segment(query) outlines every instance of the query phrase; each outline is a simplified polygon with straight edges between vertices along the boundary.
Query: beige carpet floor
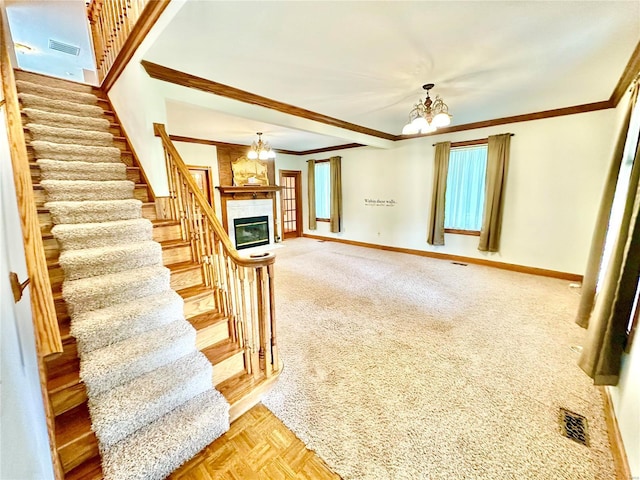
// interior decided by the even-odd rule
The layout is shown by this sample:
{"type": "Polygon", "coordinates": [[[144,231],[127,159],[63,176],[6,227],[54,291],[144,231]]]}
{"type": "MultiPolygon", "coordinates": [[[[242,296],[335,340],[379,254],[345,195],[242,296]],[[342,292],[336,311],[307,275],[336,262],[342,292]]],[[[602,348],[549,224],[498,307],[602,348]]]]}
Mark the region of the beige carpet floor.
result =
{"type": "Polygon", "coordinates": [[[277,385],[263,402],[343,479],[501,479],[615,479],[614,466],[609,447],[600,394],[576,365],[577,355],[571,347],[581,344],[585,332],[572,323],[579,297],[565,281],[471,265],[461,266],[444,261],[308,239],[293,239],[277,252],[276,289],[279,346],[285,367],[277,385]],[[580,445],[560,435],[558,418],[560,406],[588,418],[590,447],[580,445]]]}

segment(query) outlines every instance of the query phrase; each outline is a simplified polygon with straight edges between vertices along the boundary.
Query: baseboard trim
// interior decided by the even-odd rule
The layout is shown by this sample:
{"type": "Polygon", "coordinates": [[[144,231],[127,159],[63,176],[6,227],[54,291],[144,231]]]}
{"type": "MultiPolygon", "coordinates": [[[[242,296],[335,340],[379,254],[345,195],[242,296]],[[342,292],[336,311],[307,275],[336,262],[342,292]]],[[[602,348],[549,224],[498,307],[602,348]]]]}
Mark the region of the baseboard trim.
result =
{"type": "Polygon", "coordinates": [[[304,233],[303,237],[326,241],[330,241],[363,247],[410,254],[420,256],[452,261],[468,263],[492,267],[517,272],[549,277],[578,282],[582,282],[584,276],[576,274],[520,265],[477,258],[449,254],[419,250],[396,247],[363,242],[356,241],[333,237],[328,237],[304,233]]]}
{"type": "Polygon", "coordinates": [[[608,387],[599,386],[603,401],[603,406],[609,441],[613,457],[616,470],[616,480],[631,480],[632,478],[629,464],[614,409],[610,393],[608,387]]]}

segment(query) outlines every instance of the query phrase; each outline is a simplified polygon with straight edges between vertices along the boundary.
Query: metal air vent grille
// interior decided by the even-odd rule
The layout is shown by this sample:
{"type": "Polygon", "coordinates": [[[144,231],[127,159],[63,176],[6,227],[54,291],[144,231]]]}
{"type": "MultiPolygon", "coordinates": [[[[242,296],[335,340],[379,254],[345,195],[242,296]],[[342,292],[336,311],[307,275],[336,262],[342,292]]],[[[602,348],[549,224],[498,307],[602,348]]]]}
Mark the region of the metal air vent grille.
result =
{"type": "Polygon", "coordinates": [[[64,43],[51,39],[49,39],[49,48],[52,50],[58,51],[69,55],[78,56],[80,51],[80,47],[64,43]]]}

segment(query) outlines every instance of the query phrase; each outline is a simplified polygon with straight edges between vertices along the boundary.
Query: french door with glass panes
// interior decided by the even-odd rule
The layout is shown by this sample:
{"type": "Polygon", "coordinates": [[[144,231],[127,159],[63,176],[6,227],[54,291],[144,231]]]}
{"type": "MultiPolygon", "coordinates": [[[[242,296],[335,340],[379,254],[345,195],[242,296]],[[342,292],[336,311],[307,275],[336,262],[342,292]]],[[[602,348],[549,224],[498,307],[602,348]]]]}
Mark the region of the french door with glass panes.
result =
{"type": "Polygon", "coordinates": [[[301,172],[302,171],[284,170],[280,170],[281,201],[282,209],[282,225],[283,239],[302,236],[301,172]]]}

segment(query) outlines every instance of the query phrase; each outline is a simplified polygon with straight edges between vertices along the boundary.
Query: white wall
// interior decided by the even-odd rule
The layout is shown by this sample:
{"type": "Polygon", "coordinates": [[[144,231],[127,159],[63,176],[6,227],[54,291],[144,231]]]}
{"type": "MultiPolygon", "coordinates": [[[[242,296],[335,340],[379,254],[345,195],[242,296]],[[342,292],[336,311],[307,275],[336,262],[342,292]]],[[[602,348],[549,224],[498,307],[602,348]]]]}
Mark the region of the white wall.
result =
{"type": "Polygon", "coordinates": [[[219,192],[215,187],[220,185],[219,174],[217,159],[217,148],[212,145],[208,145],[184,142],[173,142],[186,165],[192,165],[211,167],[212,175],[211,181],[214,192],[214,209],[219,219],[222,219],[220,195],[219,192]]]}
{"type": "MultiPolygon", "coordinates": [[[[640,478],[640,335],[636,335],[634,343],[629,354],[623,356],[620,377],[618,385],[614,387],[608,387],[611,396],[614,409],[627,455],[633,478],[640,478]]],[[[629,98],[628,92],[616,108],[616,136],[628,104],[629,98]]]]}
{"type": "Polygon", "coordinates": [[[0,479],[39,480],[53,478],[48,436],[41,394],[29,294],[28,289],[18,304],[14,303],[8,276],[10,271],[16,272],[22,282],[27,278],[20,224],[13,181],[13,175],[6,132],[4,106],[0,111],[0,213],[2,220],[0,224],[0,423],[0,479]]]}
{"type": "Polygon", "coordinates": [[[184,4],[186,0],[172,0],[133,56],[118,79],[107,94],[123,126],[140,161],[154,192],[158,196],[168,196],[167,178],[162,146],[160,140],[153,135],[153,123],[167,124],[167,120],[164,96],[160,92],[162,87],[161,82],[151,79],[140,63],[144,55],[167,25],[184,4]]]}
{"type": "Polygon", "coordinates": [[[539,120],[402,141],[394,149],[382,150],[367,147],[355,148],[304,157],[277,156],[276,167],[303,170],[303,193],[305,233],[309,233],[377,244],[472,257],[572,273],[583,274],[592,231],[612,147],[615,111],[610,109],[594,112],[539,120]],[[509,165],[500,253],[489,253],[477,251],[478,237],[445,234],[445,246],[435,247],[426,244],[426,231],[432,192],[434,151],[432,144],[439,141],[459,141],[485,138],[489,135],[512,132],[510,166],[509,165]],[[306,187],[306,160],[310,158],[323,159],[335,155],[342,156],[343,208],[343,233],[331,234],[327,223],[319,223],[316,231],[308,230],[306,187]],[[366,206],[365,199],[396,201],[394,206],[366,206]]]}

